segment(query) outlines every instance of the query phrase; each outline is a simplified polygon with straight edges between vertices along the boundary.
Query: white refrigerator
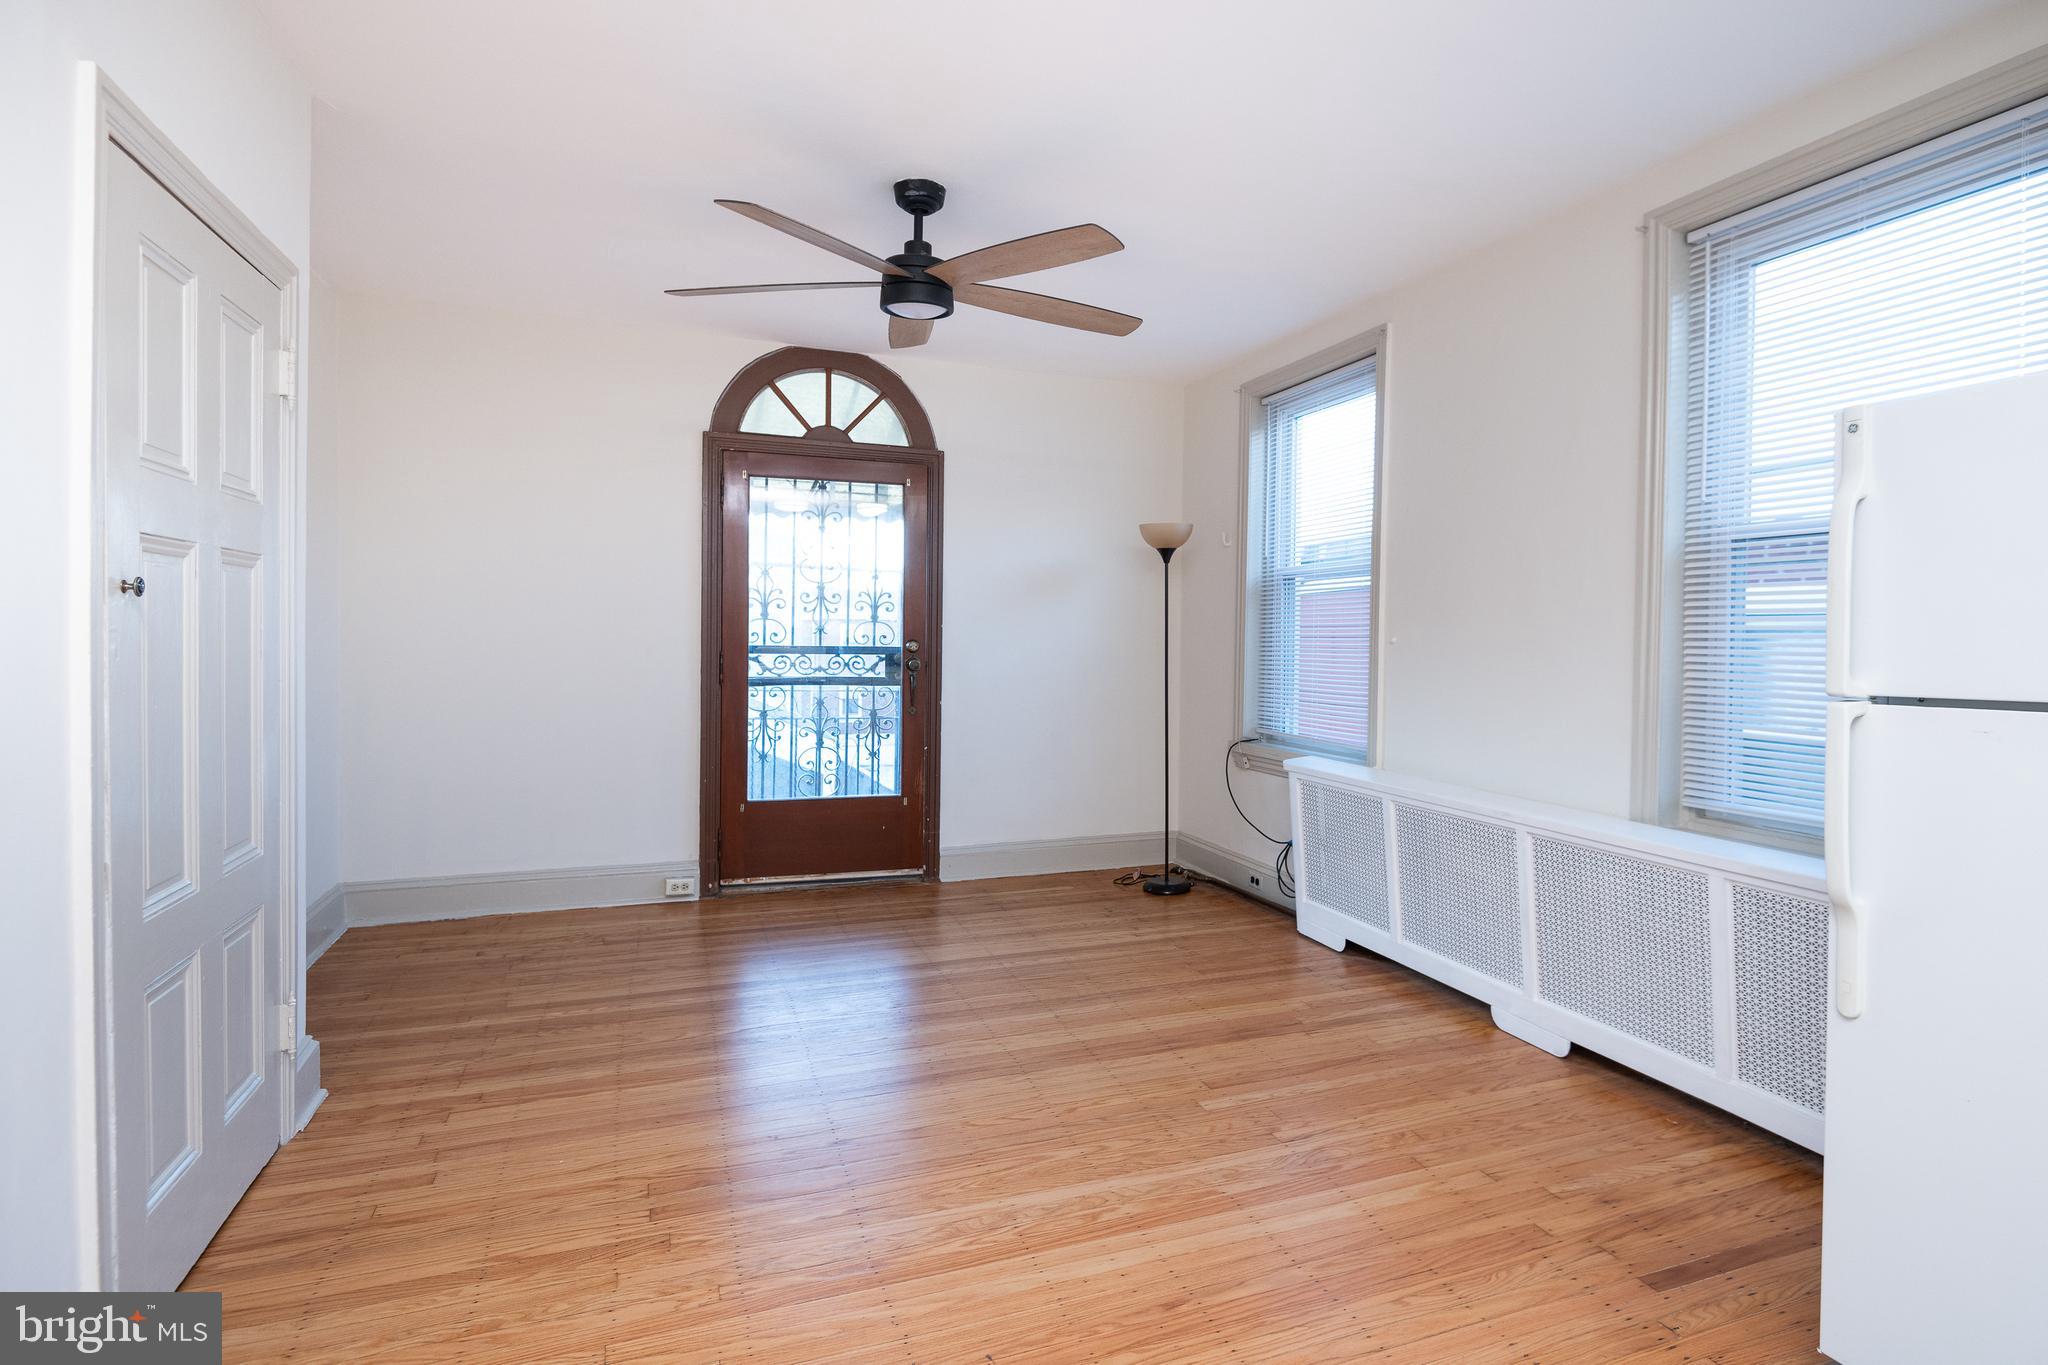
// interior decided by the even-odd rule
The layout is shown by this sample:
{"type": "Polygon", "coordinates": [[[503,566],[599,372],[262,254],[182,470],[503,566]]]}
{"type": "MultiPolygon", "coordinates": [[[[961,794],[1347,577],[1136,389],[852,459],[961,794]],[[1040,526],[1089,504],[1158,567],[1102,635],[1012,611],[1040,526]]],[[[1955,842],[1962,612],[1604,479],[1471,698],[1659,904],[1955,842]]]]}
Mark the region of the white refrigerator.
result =
{"type": "Polygon", "coordinates": [[[2048,1361],[2048,1050],[2041,987],[2048,974],[2048,376],[2015,379],[1860,407],[1842,414],[1829,554],[1825,854],[1835,930],[1826,1091],[1821,1350],[1846,1365],[2048,1361]]]}

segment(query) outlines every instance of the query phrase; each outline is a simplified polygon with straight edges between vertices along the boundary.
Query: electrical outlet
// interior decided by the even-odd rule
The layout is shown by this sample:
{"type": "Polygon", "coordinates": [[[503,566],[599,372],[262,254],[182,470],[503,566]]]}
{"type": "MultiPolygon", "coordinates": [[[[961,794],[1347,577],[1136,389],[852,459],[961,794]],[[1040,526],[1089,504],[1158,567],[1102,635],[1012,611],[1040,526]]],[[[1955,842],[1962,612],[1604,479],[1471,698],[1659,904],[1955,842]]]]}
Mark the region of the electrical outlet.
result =
{"type": "Polygon", "coordinates": [[[665,897],[688,897],[694,895],[694,881],[688,878],[672,877],[666,879],[664,893],[665,897]]]}
{"type": "Polygon", "coordinates": [[[1251,886],[1261,886],[1261,878],[1256,874],[1249,874],[1249,881],[1251,886]]]}

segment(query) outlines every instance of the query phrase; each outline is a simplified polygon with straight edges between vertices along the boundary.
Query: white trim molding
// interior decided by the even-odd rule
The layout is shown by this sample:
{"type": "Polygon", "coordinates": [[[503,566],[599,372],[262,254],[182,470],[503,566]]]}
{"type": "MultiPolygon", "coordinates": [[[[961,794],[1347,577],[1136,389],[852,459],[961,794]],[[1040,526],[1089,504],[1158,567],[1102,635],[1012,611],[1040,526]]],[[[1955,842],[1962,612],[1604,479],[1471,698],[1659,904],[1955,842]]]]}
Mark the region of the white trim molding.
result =
{"type": "MultiPolygon", "coordinates": [[[[319,930],[308,934],[316,958],[349,928],[522,913],[693,901],[698,898],[664,896],[664,882],[670,877],[699,878],[694,861],[350,882],[329,891],[313,907],[319,930]]],[[[964,845],[941,851],[942,881],[955,881],[1156,867],[1162,843],[1159,832],[964,845]]],[[[1259,865],[1206,840],[1176,831],[1172,836],[1173,861],[1288,910],[1293,900],[1278,893],[1270,865],[1259,865]]]]}
{"type": "Polygon", "coordinates": [[[317,1040],[308,1039],[302,1046],[295,1059],[296,1093],[300,1099],[300,1106],[294,1116],[293,1135],[305,1128],[329,1093],[320,1083],[320,1045],[317,1040]]]}
{"type": "Polygon", "coordinates": [[[347,883],[343,892],[347,927],[435,921],[519,913],[695,901],[697,895],[670,897],[663,893],[667,878],[685,878],[698,887],[698,865],[691,861],[428,877],[347,883]]]}
{"type": "Polygon", "coordinates": [[[307,946],[306,964],[308,968],[342,937],[347,927],[345,912],[345,886],[337,884],[312,903],[307,912],[306,942],[307,946]]]}
{"type": "MultiPolygon", "coordinates": [[[[425,922],[509,914],[695,901],[698,897],[666,897],[663,883],[674,876],[699,882],[696,862],[681,862],[555,869],[351,882],[331,890],[316,903],[308,935],[316,958],[348,929],[376,925],[425,922]]],[[[1162,845],[1158,831],[960,846],[941,851],[942,882],[1157,867],[1162,845]]],[[[1205,840],[1177,832],[1171,837],[1175,862],[1290,910],[1292,901],[1278,894],[1270,866],[1259,866],[1205,840]]]]}
{"type": "Polygon", "coordinates": [[[1157,865],[1162,845],[1161,833],[1151,832],[964,845],[940,850],[940,880],[949,882],[1079,871],[1105,870],[1157,865]]]}
{"type": "Polygon", "coordinates": [[[1237,891],[1292,914],[1295,909],[1295,898],[1281,891],[1271,862],[1260,864],[1200,837],[1182,832],[1175,835],[1176,860],[1186,869],[1224,884],[1237,891]]]}
{"type": "Polygon", "coordinates": [[[1743,826],[1686,818],[1678,799],[1679,713],[1682,684],[1679,653],[1684,457],[1682,386],[1686,363],[1674,308],[1684,296],[1687,233],[1814,185],[2048,95],[2048,48],[2043,46],[1660,207],[1646,215],[1643,315],[1642,425],[1634,743],[1631,808],[1636,819],[1751,842],[1812,851],[1813,841],[1743,826]]]}

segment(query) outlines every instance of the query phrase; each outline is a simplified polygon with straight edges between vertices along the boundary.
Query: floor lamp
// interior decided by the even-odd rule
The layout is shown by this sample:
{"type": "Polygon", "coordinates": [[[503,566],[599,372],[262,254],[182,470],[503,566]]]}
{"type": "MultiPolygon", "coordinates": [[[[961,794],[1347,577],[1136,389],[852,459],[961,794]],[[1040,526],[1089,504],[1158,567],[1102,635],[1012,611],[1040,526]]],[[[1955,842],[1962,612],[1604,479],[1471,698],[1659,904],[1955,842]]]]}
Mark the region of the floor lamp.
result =
{"type": "Polygon", "coordinates": [[[1184,876],[1174,877],[1171,856],[1171,814],[1170,758],[1171,754],[1170,700],[1171,657],[1170,646],[1170,562],[1174,552],[1189,540],[1193,528],[1191,523],[1160,523],[1140,523],[1140,535],[1161,556],[1163,573],[1162,690],[1162,717],[1163,735],[1162,764],[1163,797],[1162,806],[1162,865],[1159,874],[1145,879],[1142,884],[1145,892],[1156,895],[1177,895],[1191,891],[1191,882],[1184,876]]]}

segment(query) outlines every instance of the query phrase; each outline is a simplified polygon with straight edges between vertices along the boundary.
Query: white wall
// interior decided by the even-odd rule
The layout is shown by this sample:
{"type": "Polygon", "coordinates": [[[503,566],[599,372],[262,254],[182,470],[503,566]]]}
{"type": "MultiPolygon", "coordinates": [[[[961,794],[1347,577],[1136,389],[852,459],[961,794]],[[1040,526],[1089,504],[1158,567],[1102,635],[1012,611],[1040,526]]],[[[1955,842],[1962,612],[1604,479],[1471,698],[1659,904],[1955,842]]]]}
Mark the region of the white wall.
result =
{"type": "MultiPolygon", "coordinates": [[[[323,312],[318,346],[329,361],[316,450],[332,441],[337,512],[343,875],[348,882],[682,861],[697,857],[701,437],[715,399],[734,372],[772,346],[685,330],[585,325],[480,313],[363,294],[342,294],[323,312]]],[[[1181,393],[1169,386],[996,371],[904,355],[886,357],[924,402],[946,454],[942,846],[1139,832],[1158,823],[1157,558],[1137,537],[1137,521],[1175,517],[1180,497],[1181,393]]]]}
{"type": "Polygon", "coordinates": [[[345,758],[340,734],[339,522],[342,488],[334,423],[327,418],[340,382],[341,356],[328,344],[327,320],[336,299],[325,278],[315,273],[310,280],[310,305],[302,410],[306,415],[307,462],[304,585],[304,823],[306,834],[302,879],[309,909],[342,883],[341,828],[341,774],[345,758]]]}
{"type": "MultiPolygon", "coordinates": [[[[1237,515],[1239,384],[1381,324],[1389,326],[1380,601],[1384,616],[1382,765],[1391,770],[1613,815],[1630,813],[1645,247],[1638,229],[1645,212],[2048,41],[2048,6],[2019,6],[1796,102],[1444,267],[1400,285],[1188,386],[1185,512],[1202,528],[1226,528],[1237,515]]],[[[1190,615],[1215,627],[1183,636],[1182,828],[1259,861],[1272,853],[1233,813],[1221,785],[1221,752],[1240,732],[1233,710],[1235,558],[1200,531],[1187,563],[1190,615]]],[[[1283,781],[1242,771],[1233,780],[1246,809],[1277,835],[1288,827],[1283,781]]]]}
{"type": "Polygon", "coordinates": [[[0,11],[0,166],[8,175],[9,208],[0,218],[0,256],[10,262],[0,310],[0,410],[5,416],[6,497],[0,500],[0,621],[6,652],[0,677],[0,866],[6,869],[0,924],[7,948],[0,960],[0,1258],[0,1283],[16,1289],[79,1287],[97,1282],[96,1185],[93,1102],[88,609],[98,576],[88,561],[92,225],[90,103],[81,99],[80,62],[94,61],[302,269],[309,258],[310,99],[248,6],[226,0],[10,0],[0,11]]]}

